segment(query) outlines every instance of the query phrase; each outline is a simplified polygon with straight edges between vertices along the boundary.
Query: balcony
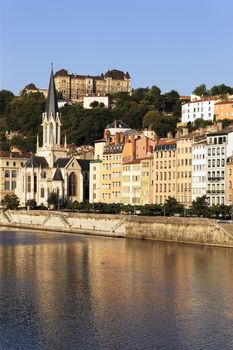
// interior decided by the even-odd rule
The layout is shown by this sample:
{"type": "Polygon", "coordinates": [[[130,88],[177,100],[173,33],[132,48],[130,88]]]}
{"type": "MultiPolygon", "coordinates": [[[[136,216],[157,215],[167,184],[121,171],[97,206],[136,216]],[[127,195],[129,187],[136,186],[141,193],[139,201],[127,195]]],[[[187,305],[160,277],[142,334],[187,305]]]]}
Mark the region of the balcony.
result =
{"type": "Polygon", "coordinates": [[[225,192],[225,190],[207,190],[207,194],[224,194],[225,192]]]}
{"type": "Polygon", "coordinates": [[[224,177],[208,177],[208,181],[219,181],[224,180],[224,177]]]}

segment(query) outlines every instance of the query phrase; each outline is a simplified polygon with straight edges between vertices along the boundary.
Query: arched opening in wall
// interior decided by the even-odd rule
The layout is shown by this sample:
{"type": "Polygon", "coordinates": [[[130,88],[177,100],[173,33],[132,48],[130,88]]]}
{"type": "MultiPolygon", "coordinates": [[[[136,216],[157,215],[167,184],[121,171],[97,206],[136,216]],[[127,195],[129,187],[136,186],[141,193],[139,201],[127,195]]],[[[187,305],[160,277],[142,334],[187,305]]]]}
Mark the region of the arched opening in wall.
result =
{"type": "Polygon", "coordinates": [[[69,176],[69,180],[68,185],[69,183],[69,187],[68,190],[69,188],[68,194],[69,192],[69,196],[76,196],[77,194],[77,177],[75,173],[73,171],[69,176]]]}
{"type": "Polygon", "coordinates": [[[41,174],[41,178],[44,178],[45,180],[46,176],[46,171],[44,170],[42,170],[41,174]]]}

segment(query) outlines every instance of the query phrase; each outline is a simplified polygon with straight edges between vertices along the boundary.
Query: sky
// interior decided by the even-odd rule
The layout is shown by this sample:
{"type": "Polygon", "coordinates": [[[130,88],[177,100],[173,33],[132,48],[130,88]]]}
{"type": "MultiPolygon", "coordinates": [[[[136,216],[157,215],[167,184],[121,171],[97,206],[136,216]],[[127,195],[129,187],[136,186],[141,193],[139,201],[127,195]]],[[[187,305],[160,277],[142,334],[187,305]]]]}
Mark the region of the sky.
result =
{"type": "Polygon", "coordinates": [[[194,1],[182,0],[87,0],[42,0],[38,1],[24,0],[0,0],[0,89],[12,90],[16,95],[26,84],[33,83],[40,88],[47,88],[52,61],[55,71],[65,68],[71,73],[97,75],[110,69],[117,69],[130,72],[133,88],[157,86],[164,92],[174,89],[184,96],[190,94],[196,86],[204,83],[209,87],[222,83],[233,86],[233,23],[232,19],[233,7],[233,0],[198,0],[194,1]]]}

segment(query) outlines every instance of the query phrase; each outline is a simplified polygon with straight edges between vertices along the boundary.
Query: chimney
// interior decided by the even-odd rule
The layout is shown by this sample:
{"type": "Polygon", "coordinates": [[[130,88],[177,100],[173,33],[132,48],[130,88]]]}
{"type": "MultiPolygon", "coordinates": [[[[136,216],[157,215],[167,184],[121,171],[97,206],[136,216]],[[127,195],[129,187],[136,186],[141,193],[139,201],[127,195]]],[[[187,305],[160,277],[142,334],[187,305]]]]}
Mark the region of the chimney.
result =
{"type": "Polygon", "coordinates": [[[183,128],[182,132],[183,130],[183,136],[184,136],[188,135],[189,131],[188,128],[183,128]]]}
{"type": "Polygon", "coordinates": [[[115,144],[119,144],[120,142],[120,138],[121,136],[119,132],[116,132],[115,135],[115,144]]]}
{"type": "Polygon", "coordinates": [[[173,137],[171,132],[168,132],[167,134],[167,138],[170,139],[174,138],[173,137]]]}
{"type": "Polygon", "coordinates": [[[131,135],[131,144],[132,156],[132,160],[136,159],[136,141],[134,135],[131,135]]]}
{"type": "Polygon", "coordinates": [[[109,144],[110,140],[110,131],[106,129],[104,132],[104,139],[106,140],[106,144],[109,144]]]}

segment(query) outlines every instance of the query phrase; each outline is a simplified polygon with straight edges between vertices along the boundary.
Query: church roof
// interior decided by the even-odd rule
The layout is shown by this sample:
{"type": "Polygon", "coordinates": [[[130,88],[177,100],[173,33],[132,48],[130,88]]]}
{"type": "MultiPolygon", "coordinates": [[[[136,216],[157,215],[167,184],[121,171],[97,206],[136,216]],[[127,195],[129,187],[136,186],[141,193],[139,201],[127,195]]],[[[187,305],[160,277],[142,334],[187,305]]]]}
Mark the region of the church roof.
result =
{"type": "Polygon", "coordinates": [[[71,157],[67,158],[59,158],[55,161],[54,166],[55,167],[64,168],[69,162],[71,158],[71,157]]]}
{"type": "Polygon", "coordinates": [[[49,84],[47,102],[46,100],[46,105],[45,112],[47,112],[49,116],[52,113],[55,118],[57,111],[58,113],[58,105],[56,92],[55,85],[54,81],[53,70],[51,70],[50,80],[49,84]]]}
{"type": "Polygon", "coordinates": [[[51,181],[64,181],[60,168],[57,167],[53,177],[53,180],[51,181]]]}
{"type": "Polygon", "coordinates": [[[76,160],[80,166],[82,170],[87,171],[89,171],[90,165],[90,160],[78,159],[76,159],[76,160]]]}
{"type": "Polygon", "coordinates": [[[29,167],[28,168],[32,167],[36,168],[40,167],[42,168],[46,168],[48,167],[48,163],[46,159],[44,158],[46,157],[36,156],[32,156],[30,159],[29,158],[25,164],[25,167],[29,167]]]}

